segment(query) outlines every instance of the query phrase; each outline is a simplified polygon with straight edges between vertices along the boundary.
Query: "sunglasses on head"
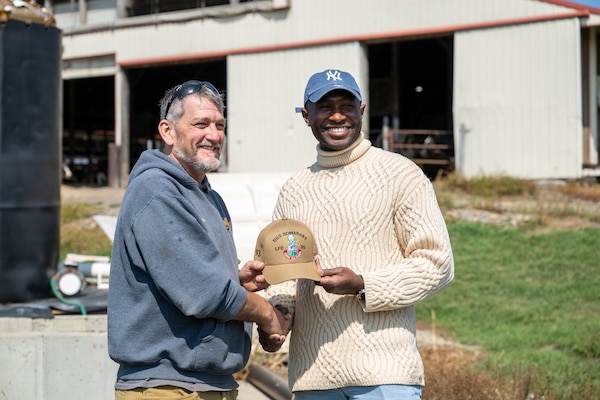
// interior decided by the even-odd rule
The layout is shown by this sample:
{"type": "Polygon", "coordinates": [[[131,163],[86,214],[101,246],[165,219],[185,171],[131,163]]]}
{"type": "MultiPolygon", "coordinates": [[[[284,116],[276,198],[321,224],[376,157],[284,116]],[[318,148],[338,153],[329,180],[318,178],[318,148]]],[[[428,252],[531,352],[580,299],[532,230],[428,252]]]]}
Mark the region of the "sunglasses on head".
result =
{"type": "Polygon", "coordinates": [[[202,88],[206,87],[215,94],[219,95],[218,91],[210,82],[206,81],[191,80],[177,86],[170,98],[165,109],[165,119],[168,114],[170,108],[175,98],[182,99],[187,96],[199,92],[202,88]]]}

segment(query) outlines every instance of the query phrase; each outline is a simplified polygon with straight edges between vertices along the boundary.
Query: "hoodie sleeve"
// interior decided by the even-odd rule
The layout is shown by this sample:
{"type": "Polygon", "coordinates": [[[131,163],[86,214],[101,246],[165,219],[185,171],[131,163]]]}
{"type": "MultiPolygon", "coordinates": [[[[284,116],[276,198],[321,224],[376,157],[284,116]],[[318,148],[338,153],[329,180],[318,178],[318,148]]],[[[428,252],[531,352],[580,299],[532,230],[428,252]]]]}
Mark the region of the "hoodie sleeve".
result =
{"type": "Polygon", "coordinates": [[[130,253],[138,255],[138,259],[133,262],[138,271],[138,279],[147,279],[162,296],[185,315],[201,318],[214,318],[222,320],[230,320],[240,311],[246,301],[247,291],[239,284],[233,238],[224,226],[223,221],[207,199],[193,205],[187,197],[170,194],[155,194],[132,220],[131,228],[130,253]]]}

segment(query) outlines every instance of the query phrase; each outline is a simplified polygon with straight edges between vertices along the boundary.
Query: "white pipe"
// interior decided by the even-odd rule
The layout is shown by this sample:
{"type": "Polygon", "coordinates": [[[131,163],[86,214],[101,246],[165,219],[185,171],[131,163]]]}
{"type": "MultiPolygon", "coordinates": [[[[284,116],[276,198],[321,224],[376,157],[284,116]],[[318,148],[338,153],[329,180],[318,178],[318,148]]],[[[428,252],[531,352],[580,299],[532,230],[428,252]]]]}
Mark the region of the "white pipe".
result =
{"type": "Polygon", "coordinates": [[[90,263],[78,263],[77,266],[78,270],[82,272],[86,277],[95,277],[99,275],[108,277],[110,273],[110,263],[104,262],[94,262],[90,263]]]}

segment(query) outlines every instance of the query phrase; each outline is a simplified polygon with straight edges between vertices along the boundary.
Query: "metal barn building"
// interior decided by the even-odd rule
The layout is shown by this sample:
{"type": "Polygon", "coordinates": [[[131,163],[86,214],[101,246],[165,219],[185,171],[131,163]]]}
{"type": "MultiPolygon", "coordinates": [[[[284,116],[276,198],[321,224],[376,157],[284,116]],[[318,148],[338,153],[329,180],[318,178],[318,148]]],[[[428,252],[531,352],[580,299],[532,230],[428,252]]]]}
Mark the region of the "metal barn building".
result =
{"type": "Polygon", "coordinates": [[[532,179],[599,177],[599,141],[600,67],[598,62],[600,10],[561,0],[220,0],[45,0],[44,6],[52,12],[63,35],[63,148],[65,160],[82,156],[92,160],[85,179],[99,180],[103,172],[110,186],[126,186],[129,170],[143,149],[157,146],[158,101],[166,89],[187,79],[209,80],[226,94],[228,128],[223,172],[292,172],[313,163],[315,140],[295,109],[302,106],[304,85],[312,73],[329,68],[346,70],[357,76],[367,107],[363,128],[375,145],[393,150],[396,137],[407,154],[426,168],[452,167],[463,177],[502,175],[532,179]],[[435,139],[441,131],[446,135],[443,143],[435,139]]]}

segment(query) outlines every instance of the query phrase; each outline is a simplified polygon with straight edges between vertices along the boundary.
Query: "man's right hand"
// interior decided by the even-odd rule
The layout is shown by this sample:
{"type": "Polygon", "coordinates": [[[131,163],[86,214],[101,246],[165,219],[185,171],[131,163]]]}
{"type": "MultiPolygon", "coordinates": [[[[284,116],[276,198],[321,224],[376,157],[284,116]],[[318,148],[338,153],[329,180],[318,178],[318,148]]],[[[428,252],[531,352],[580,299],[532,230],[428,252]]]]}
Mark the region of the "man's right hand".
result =
{"type": "Polygon", "coordinates": [[[277,305],[274,308],[280,327],[284,333],[284,334],[269,331],[275,327],[270,328],[263,326],[257,326],[259,337],[259,342],[264,350],[268,352],[275,352],[279,350],[285,341],[287,333],[289,330],[289,323],[291,319],[291,316],[287,308],[277,305]]]}
{"type": "Polygon", "coordinates": [[[284,342],[289,329],[289,323],[291,316],[287,309],[280,307],[274,307],[269,302],[259,295],[252,292],[247,292],[247,296],[246,301],[243,307],[233,319],[238,320],[252,322],[256,323],[259,330],[263,332],[261,336],[267,339],[268,343],[270,343],[269,348],[273,348],[278,344],[280,348],[284,342]]]}

